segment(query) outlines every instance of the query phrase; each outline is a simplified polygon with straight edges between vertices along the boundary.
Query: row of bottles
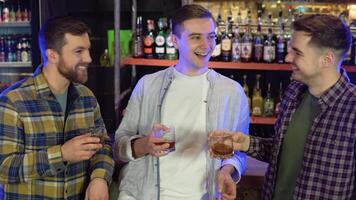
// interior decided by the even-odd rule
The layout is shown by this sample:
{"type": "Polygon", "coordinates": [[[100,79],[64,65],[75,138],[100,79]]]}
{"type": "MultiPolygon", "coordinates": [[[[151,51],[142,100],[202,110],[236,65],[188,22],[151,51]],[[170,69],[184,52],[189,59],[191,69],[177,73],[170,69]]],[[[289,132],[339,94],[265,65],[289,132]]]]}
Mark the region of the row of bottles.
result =
{"type": "Polygon", "coordinates": [[[240,12],[237,13],[236,23],[233,22],[232,17],[229,17],[225,23],[218,15],[217,24],[217,32],[216,44],[211,60],[217,61],[234,62],[249,62],[284,63],[284,60],[287,53],[288,44],[290,39],[290,35],[289,31],[285,31],[284,21],[282,18],[282,10],[280,13],[279,34],[275,35],[272,28],[272,15],[268,14],[267,27],[267,32],[263,34],[262,29],[261,9],[258,11],[257,26],[255,31],[252,30],[251,25],[251,13],[249,10],[248,12],[244,27],[246,27],[244,31],[241,31],[241,27],[242,21],[240,12]]]}
{"type": "Polygon", "coordinates": [[[0,3],[0,22],[6,23],[9,22],[27,22],[31,21],[30,4],[29,0],[5,0],[0,3]]]}
{"type": "Polygon", "coordinates": [[[27,34],[20,34],[12,35],[14,34],[10,34],[8,35],[0,35],[0,62],[31,62],[31,37],[27,34]]]}
{"type": "Polygon", "coordinates": [[[144,57],[147,58],[153,58],[174,60],[178,58],[178,50],[174,47],[171,36],[172,25],[171,21],[169,27],[168,24],[167,18],[160,18],[158,21],[158,31],[155,31],[155,25],[154,20],[150,19],[147,20],[147,30],[146,34],[143,34],[142,20],[141,16],[137,17],[136,28],[135,34],[133,40],[133,48],[132,46],[133,53],[133,57],[140,58],[144,57]]]}
{"type": "Polygon", "coordinates": [[[255,84],[253,88],[252,95],[247,84],[247,75],[243,75],[243,81],[242,85],[245,93],[248,98],[248,102],[250,110],[250,114],[253,116],[262,116],[269,117],[276,116],[279,114],[280,108],[279,110],[279,105],[281,101],[283,92],[283,85],[281,81],[279,84],[279,88],[277,97],[275,99],[272,95],[271,87],[271,83],[267,83],[267,88],[266,95],[264,98],[262,95],[262,91],[260,83],[261,78],[261,74],[256,74],[256,80],[255,84]]]}

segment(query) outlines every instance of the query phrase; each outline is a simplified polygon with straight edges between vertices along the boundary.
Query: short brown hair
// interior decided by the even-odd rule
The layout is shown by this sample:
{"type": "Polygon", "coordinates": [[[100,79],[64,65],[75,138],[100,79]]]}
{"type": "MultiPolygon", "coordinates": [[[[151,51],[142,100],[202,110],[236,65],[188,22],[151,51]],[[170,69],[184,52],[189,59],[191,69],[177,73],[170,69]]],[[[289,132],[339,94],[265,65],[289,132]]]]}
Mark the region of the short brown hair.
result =
{"type": "Polygon", "coordinates": [[[43,62],[47,62],[47,58],[45,54],[46,49],[53,49],[60,53],[62,48],[65,44],[65,33],[69,33],[73,35],[78,36],[82,35],[86,33],[90,33],[90,30],[86,24],[79,20],[71,17],[65,16],[67,17],[57,17],[48,19],[41,29],[40,29],[38,37],[39,41],[39,46],[41,51],[43,62]]]}
{"type": "Polygon", "coordinates": [[[352,40],[352,35],[348,27],[342,20],[335,16],[326,14],[312,14],[297,20],[292,23],[292,28],[296,31],[303,31],[307,33],[311,36],[310,44],[320,48],[321,47],[325,47],[333,49],[341,52],[339,56],[343,59],[350,48],[352,40]]]}
{"type": "Polygon", "coordinates": [[[210,11],[199,5],[195,4],[188,4],[176,10],[172,18],[172,32],[179,37],[180,37],[182,25],[184,21],[196,18],[211,18],[215,23],[215,20],[210,11]]]}

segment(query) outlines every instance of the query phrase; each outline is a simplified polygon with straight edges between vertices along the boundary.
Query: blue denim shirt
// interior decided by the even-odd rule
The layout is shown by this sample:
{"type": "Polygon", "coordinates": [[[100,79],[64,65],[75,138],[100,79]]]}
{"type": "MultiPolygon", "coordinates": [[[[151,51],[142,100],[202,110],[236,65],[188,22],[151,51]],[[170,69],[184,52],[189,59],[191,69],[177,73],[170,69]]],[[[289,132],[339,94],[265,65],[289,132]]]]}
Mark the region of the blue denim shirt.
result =
{"type": "MultiPolygon", "coordinates": [[[[120,176],[120,191],[126,191],[129,195],[141,200],[154,200],[159,199],[159,158],[148,155],[136,159],[132,157],[131,141],[136,138],[143,137],[150,134],[154,123],[160,123],[161,119],[161,107],[166,93],[174,77],[174,68],[171,67],[166,69],[152,74],[146,75],[139,80],[132,94],[125,112],[124,117],[115,135],[115,156],[118,161],[127,164],[122,170],[120,176]]],[[[209,70],[208,77],[209,87],[207,97],[207,109],[206,124],[207,134],[214,130],[240,131],[244,133],[248,133],[249,123],[249,114],[247,98],[241,86],[236,82],[218,73],[213,70],[209,70]]],[[[215,190],[214,186],[215,172],[223,166],[229,164],[233,165],[237,171],[232,175],[235,181],[239,181],[246,165],[246,154],[236,151],[233,157],[223,161],[211,159],[207,155],[207,162],[206,166],[207,170],[207,188],[208,194],[202,199],[213,199],[215,190]]]]}

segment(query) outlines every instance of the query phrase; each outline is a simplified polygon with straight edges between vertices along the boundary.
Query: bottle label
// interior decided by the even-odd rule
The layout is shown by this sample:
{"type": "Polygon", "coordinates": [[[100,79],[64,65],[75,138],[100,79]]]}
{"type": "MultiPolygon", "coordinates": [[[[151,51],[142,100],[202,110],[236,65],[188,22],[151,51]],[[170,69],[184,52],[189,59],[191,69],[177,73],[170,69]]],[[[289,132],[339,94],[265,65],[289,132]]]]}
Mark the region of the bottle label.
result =
{"type": "Polygon", "coordinates": [[[263,45],[261,44],[255,44],[255,45],[254,49],[255,47],[254,55],[255,59],[259,61],[262,60],[263,56],[263,45]]]}
{"type": "Polygon", "coordinates": [[[153,37],[149,36],[147,36],[144,38],[144,42],[145,46],[149,47],[152,46],[153,42],[154,42],[153,37]]]}
{"type": "Polygon", "coordinates": [[[253,107],[252,111],[252,115],[259,116],[263,114],[260,112],[262,112],[260,107],[253,107]]]}
{"type": "Polygon", "coordinates": [[[155,53],[160,54],[164,54],[165,52],[165,48],[163,47],[156,47],[155,49],[155,53]]]}
{"type": "Polygon", "coordinates": [[[236,61],[240,60],[241,46],[241,44],[237,42],[233,43],[232,44],[232,60],[235,61],[236,61]]]}
{"type": "Polygon", "coordinates": [[[263,55],[264,61],[268,62],[272,62],[275,58],[275,47],[273,46],[264,46],[264,51],[263,55]]]}
{"type": "Polygon", "coordinates": [[[242,58],[247,58],[245,59],[251,58],[252,50],[252,43],[248,42],[249,43],[242,43],[241,46],[242,49],[240,50],[242,50],[241,55],[242,58]]]}
{"type": "Polygon", "coordinates": [[[167,52],[165,53],[170,54],[176,54],[176,49],[171,47],[167,47],[166,50],[167,52]]]}
{"type": "Polygon", "coordinates": [[[163,46],[165,42],[165,38],[161,35],[159,35],[155,38],[155,42],[157,46],[163,46]]]}
{"type": "Polygon", "coordinates": [[[229,39],[223,39],[221,43],[221,47],[222,51],[231,51],[231,40],[229,39]]]}
{"type": "Polygon", "coordinates": [[[274,103],[271,101],[266,101],[264,105],[264,115],[267,116],[272,116],[274,111],[274,103]]]}
{"type": "Polygon", "coordinates": [[[169,35],[166,39],[167,46],[172,47],[174,46],[171,35],[169,35]]]}

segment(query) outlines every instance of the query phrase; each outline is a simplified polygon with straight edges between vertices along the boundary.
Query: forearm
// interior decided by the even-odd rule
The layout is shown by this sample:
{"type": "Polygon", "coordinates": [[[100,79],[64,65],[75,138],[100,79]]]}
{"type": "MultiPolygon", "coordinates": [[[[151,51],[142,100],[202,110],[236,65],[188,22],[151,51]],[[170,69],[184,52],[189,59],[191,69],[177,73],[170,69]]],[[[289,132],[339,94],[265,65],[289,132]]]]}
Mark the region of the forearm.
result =
{"type": "Polygon", "coordinates": [[[149,153],[146,149],[145,147],[147,142],[148,137],[144,137],[140,138],[137,138],[133,140],[131,140],[131,142],[132,154],[135,159],[142,157],[148,154],[149,153]]]}
{"type": "Polygon", "coordinates": [[[45,150],[39,151],[35,151],[25,154],[13,153],[5,155],[0,155],[1,162],[0,169],[0,182],[7,184],[10,183],[20,183],[38,179],[44,175],[54,175],[61,172],[66,168],[62,160],[59,146],[55,146],[45,150]]]}

